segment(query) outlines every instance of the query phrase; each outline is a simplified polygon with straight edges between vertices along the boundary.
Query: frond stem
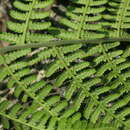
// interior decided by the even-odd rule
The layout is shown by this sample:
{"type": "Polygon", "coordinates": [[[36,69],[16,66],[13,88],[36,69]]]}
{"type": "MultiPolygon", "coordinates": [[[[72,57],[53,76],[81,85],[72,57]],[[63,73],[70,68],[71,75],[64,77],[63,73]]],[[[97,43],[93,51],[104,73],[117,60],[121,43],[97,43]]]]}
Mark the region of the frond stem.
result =
{"type": "Polygon", "coordinates": [[[58,40],[48,41],[40,43],[34,43],[23,45],[19,45],[9,46],[1,48],[0,49],[0,54],[4,54],[4,53],[16,50],[19,50],[29,48],[34,48],[47,47],[51,47],[63,45],[79,44],[97,44],[107,42],[111,42],[122,41],[126,41],[126,42],[130,41],[130,38],[128,37],[116,37],[114,38],[107,38],[95,39],[79,40],[58,40]]]}

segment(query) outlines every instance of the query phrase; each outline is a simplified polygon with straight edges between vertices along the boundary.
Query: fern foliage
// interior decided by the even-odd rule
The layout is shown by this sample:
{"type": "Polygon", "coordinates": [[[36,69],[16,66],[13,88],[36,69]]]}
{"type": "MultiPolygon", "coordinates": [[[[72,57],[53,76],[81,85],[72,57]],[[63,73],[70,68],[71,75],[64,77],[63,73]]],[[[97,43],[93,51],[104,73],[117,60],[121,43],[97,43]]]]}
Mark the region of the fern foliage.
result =
{"type": "MultiPolygon", "coordinates": [[[[7,53],[0,55],[0,122],[4,130],[13,128],[17,130],[29,129],[48,130],[118,130],[122,129],[125,130],[130,130],[130,98],[129,94],[130,88],[129,82],[130,76],[130,65],[129,58],[130,54],[129,43],[116,41],[107,43],[98,41],[100,42],[97,44],[78,44],[47,47],[43,47],[38,49],[34,49],[28,48],[7,53]]],[[[57,2],[52,0],[14,0],[13,7],[10,11],[10,19],[7,23],[8,32],[0,33],[0,39],[6,41],[12,44],[20,45],[32,43],[36,43],[57,39],[61,40],[89,39],[96,38],[129,36],[129,30],[130,24],[129,20],[130,0],[71,0],[67,2],[67,6],[60,1],[60,5],[57,6],[57,2]]]]}
{"type": "Polygon", "coordinates": [[[51,23],[47,20],[45,21],[44,19],[49,19],[47,18],[51,15],[51,11],[43,11],[45,12],[41,11],[44,10],[50,6],[51,8],[51,6],[54,2],[53,0],[43,1],[32,0],[26,1],[26,0],[21,1],[17,0],[18,1],[14,1],[13,5],[15,7],[9,13],[12,20],[11,20],[7,22],[7,26],[9,30],[14,32],[16,34],[10,33],[1,34],[1,39],[5,39],[11,43],[18,44],[24,44],[28,42],[38,42],[44,39],[48,40],[52,38],[53,37],[48,34],[37,33],[33,33],[34,31],[36,32],[41,31],[41,32],[46,29],[50,27],[51,25],[51,23]]]}
{"type": "Polygon", "coordinates": [[[71,0],[69,5],[66,8],[61,6],[60,8],[59,6],[60,13],[61,11],[64,15],[64,17],[62,16],[57,20],[64,28],[60,29],[60,33],[58,35],[59,38],[68,39],[83,39],[96,37],[94,38],[100,38],[104,37],[104,32],[103,34],[102,26],[100,23],[102,20],[102,14],[106,9],[104,5],[108,2],[105,0],[98,0],[100,1],[93,0],[89,0],[85,1],[81,0],[71,0]],[[64,29],[65,27],[67,29],[64,29]]]}

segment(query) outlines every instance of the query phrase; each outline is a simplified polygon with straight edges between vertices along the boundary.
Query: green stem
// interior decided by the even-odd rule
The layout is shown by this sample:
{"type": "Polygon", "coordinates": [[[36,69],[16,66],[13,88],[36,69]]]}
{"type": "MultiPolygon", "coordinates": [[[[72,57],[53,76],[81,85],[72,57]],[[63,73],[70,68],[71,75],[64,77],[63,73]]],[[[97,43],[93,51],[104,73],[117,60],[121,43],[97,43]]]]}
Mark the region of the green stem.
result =
{"type": "Polygon", "coordinates": [[[88,43],[92,44],[96,44],[105,42],[109,42],[124,41],[130,41],[130,38],[126,37],[117,38],[119,37],[115,38],[107,38],[95,39],[79,40],[65,40],[51,41],[39,43],[34,43],[23,45],[19,45],[9,46],[1,48],[0,49],[0,54],[4,54],[4,53],[16,50],[24,49],[28,48],[32,48],[47,47],[51,47],[63,45],[67,45],[78,44],[88,44],[88,43]]]}

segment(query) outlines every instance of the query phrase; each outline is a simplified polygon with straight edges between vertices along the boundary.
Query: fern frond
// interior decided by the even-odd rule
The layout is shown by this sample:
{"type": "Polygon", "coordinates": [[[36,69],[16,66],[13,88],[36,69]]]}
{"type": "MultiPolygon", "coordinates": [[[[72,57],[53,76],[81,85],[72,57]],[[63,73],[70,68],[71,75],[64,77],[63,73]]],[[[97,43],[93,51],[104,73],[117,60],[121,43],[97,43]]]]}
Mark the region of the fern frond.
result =
{"type": "Polygon", "coordinates": [[[110,7],[108,8],[109,14],[105,15],[104,16],[105,19],[112,21],[110,25],[111,25],[111,28],[113,28],[117,30],[116,32],[115,30],[115,35],[118,36],[116,35],[121,36],[122,34],[122,29],[128,29],[129,27],[129,21],[127,20],[128,18],[129,13],[130,1],[128,0],[119,0],[119,2],[115,1],[108,2],[108,3],[110,7]]]}
{"type": "MultiPolygon", "coordinates": [[[[51,26],[51,23],[49,22],[41,21],[44,19],[50,16],[51,12],[47,11],[41,12],[40,9],[47,8],[45,7],[51,6],[54,1],[53,0],[45,1],[35,0],[24,3],[24,1],[15,0],[13,4],[15,8],[19,9],[17,11],[14,9],[13,8],[10,12],[10,16],[14,19],[17,21],[16,22],[12,21],[8,21],[7,24],[8,29],[16,33],[17,34],[14,34],[7,33],[3,35],[2,33],[0,36],[1,40],[7,40],[13,43],[18,44],[24,44],[28,42],[34,41],[33,35],[35,38],[35,34],[32,35],[33,32],[34,34],[34,31],[41,31],[47,29],[51,26]],[[14,43],[11,39],[8,39],[12,37],[12,34],[15,40],[16,39],[18,35],[20,40],[16,40],[14,43]],[[40,20],[40,22],[36,22],[36,20],[40,20]]],[[[44,37],[44,34],[36,33],[37,40],[34,40],[38,42],[38,38],[40,41],[41,36],[42,38],[43,36],[45,41],[46,37],[46,36],[44,37]],[[39,35],[39,38],[38,37],[39,35]]],[[[54,37],[51,36],[49,40],[54,37]]]]}
{"type": "Polygon", "coordinates": [[[17,130],[29,129],[48,130],[108,130],[106,129],[115,130],[130,130],[130,110],[129,108],[130,98],[129,94],[130,88],[129,82],[130,74],[129,70],[130,66],[129,60],[130,56],[129,41],[129,23],[128,19],[129,15],[129,0],[110,1],[106,0],[73,0],[67,2],[67,6],[61,5],[57,7],[53,0],[15,0],[13,4],[14,8],[9,12],[13,20],[8,21],[7,25],[9,32],[0,34],[0,39],[7,41],[14,45],[0,49],[0,83],[0,120],[5,130],[6,129],[10,129],[12,125],[17,130]],[[52,13],[56,13],[56,18],[52,17],[52,13]],[[59,15],[58,10],[63,13],[59,15]]]}
{"type": "Polygon", "coordinates": [[[105,0],[101,0],[97,5],[97,1],[93,0],[93,1],[88,0],[88,1],[77,0],[79,1],[72,1],[72,2],[71,6],[66,7],[68,8],[63,8],[63,10],[61,6],[61,10],[65,15],[65,17],[58,20],[58,22],[68,28],[66,29],[68,30],[62,29],[57,29],[61,32],[57,35],[59,38],[68,39],[86,39],[91,37],[92,36],[96,38],[103,38],[104,36],[103,32],[102,31],[102,25],[100,24],[95,24],[97,21],[97,23],[102,19],[101,12],[102,14],[105,10],[105,6],[104,8],[103,5],[108,2],[105,0]],[[73,4],[75,5],[73,8],[73,4]],[[81,6],[80,8],[77,6],[81,6]]]}

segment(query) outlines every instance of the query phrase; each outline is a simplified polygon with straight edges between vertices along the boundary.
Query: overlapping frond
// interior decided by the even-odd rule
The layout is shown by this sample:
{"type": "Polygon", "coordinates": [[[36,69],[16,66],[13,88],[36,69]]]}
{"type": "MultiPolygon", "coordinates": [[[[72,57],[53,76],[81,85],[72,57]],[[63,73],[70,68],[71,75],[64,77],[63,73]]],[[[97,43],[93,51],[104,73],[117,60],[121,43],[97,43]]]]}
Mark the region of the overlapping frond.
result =
{"type": "Polygon", "coordinates": [[[115,1],[117,0],[113,0],[108,2],[108,7],[107,9],[108,13],[106,13],[103,17],[108,21],[107,23],[113,31],[111,32],[111,36],[120,36],[124,35],[123,31],[128,31],[126,30],[130,28],[130,23],[128,19],[129,19],[130,11],[130,1],[128,0],[123,0],[115,1]]]}
{"type": "Polygon", "coordinates": [[[58,19],[58,23],[59,23],[65,27],[66,29],[63,28],[58,30],[61,32],[59,32],[58,37],[64,39],[81,39],[94,38],[92,37],[99,38],[103,38],[104,36],[103,30],[102,29],[102,25],[100,24],[102,21],[102,14],[106,9],[106,7],[104,6],[107,2],[107,0],[98,0],[100,1],[93,0],[89,0],[85,1],[81,0],[71,0],[70,5],[66,7],[67,8],[61,6],[59,9],[64,15],[65,16],[58,19]]]}
{"type": "MultiPolygon", "coordinates": [[[[28,49],[20,50],[1,55],[0,60],[1,69],[0,72],[0,79],[2,90],[0,87],[0,120],[5,128],[10,128],[10,124],[13,125],[17,129],[28,129],[67,130],[117,130],[121,129],[128,130],[130,129],[130,98],[129,94],[130,88],[129,82],[130,76],[130,61],[129,63],[130,54],[129,43],[120,42],[100,43],[98,44],[90,44],[84,45],[80,44],[70,45],[65,45],[57,47],[45,47],[37,49],[28,49]],[[9,95],[8,91],[11,91],[11,99],[9,95]],[[3,97],[5,93],[7,96],[3,97]]],[[[52,0],[15,0],[13,6],[15,7],[9,12],[13,20],[7,22],[7,26],[10,33],[4,33],[0,34],[0,39],[8,41],[12,44],[27,44],[31,42],[39,42],[51,40],[56,38],[66,40],[99,38],[103,38],[107,36],[114,37],[119,37],[123,35],[129,35],[129,16],[130,4],[129,0],[114,0],[110,1],[106,0],[73,0],[69,1],[67,7],[61,5],[57,7],[51,5],[55,2],[52,0]],[[56,18],[49,18],[52,11],[57,14],[56,18]],[[61,14],[57,12],[61,10],[61,14]]]]}
{"type": "MultiPolygon", "coordinates": [[[[13,125],[15,129],[17,129],[19,128],[20,130],[25,129],[29,129],[44,130],[59,130],[61,127],[64,130],[67,128],[73,129],[80,127],[78,128],[83,128],[83,130],[85,130],[86,126],[86,125],[81,126],[81,124],[85,124],[85,119],[84,121],[80,121],[81,116],[80,113],[78,113],[74,115],[67,120],[63,118],[63,119],[58,121],[57,118],[58,117],[53,117],[51,116],[41,107],[37,103],[33,102],[31,104],[29,103],[20,104],[17,100],[11,101],[6,99],[6,97],[0,99],[0,109],[1,109],[0,113],[1,117],[0,118],[4,128],[9,129],[11,124],[12,126],[13,125]],[[14,121],[12,125],[11,123],[10,120],[14,121]],[[78,125],[73,125],[76,124],[78,125]]],[[[56,103],[56,100],[60,100],[59,97],[52,98],[54,99],[48,99],[48,103],[49,103],[54,106],[54,103],[56,103]]],[[[55,107],[56,112],[62,108],[60,104],[59,106],[55,107]]],[[[65,102],[61,104],[65,104],[65,102]]]]}
{"type": "Polygon", "coordinates": [[[53,38],[53,36],[43,33],[42,34],[43,30],[47,29],[51,26],[51,22],[50,22],[47,20],[50,15],[51,15],[51,11],[50,10],[46,10],[46,8],[50,7],[54,2],[53,0],[45,0],[47,1],[35,0],[25,1],[15,0],[13,4],[14,8],[9,13],[12,20],[8,21],[7,24],[8,29],[11,31],[13,31],[9,33],[4,33],[0,34],[0,39],[3,40],[9,41],[10,43],[17,44],[24,44],[30,42],[39,42],[43,40],[49,40],[53,38]],[[35,34],[34,32],[35,30],[35,34]],[[37,34],[36,32],[37,30],[37,34]],[[38,32],[39,31],[41,32],[38,32]]]}

